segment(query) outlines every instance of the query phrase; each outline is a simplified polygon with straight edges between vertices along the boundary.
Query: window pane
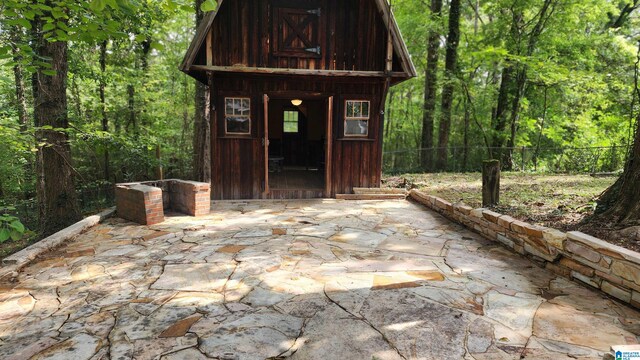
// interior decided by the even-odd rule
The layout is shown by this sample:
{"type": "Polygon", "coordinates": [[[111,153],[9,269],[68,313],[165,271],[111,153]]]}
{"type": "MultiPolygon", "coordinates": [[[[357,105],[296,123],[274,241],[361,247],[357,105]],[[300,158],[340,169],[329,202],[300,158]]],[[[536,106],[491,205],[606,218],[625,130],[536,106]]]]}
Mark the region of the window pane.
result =
{"type": "Polygon", "coordinates": [[[227,133],[246,134],[250,134],[250,119],[246,117],[227,117],[226,119],[227,133]]]}
{"type": "Polygon", "coordinates": [[[248,116],[250,115],[250,100],[248,99],[242,99],[241,104],[241,115],[248,116]]]}
{"type": "Polygon", "coordinates": [[[362,116],[368,118],[369,116],[369,108],[370,104],[369,101],[366,101],[362,102],[362,116]]]}
{"type": "Polygon", "coordinates": [[[345,129],[345,134],[348,135],[357,135],[364,136],[368,135],[368,121],[356,120],[346,120],[345,129]]]}
{"type": "Polygon", "coordinates": [[[354,115],[354,102],[352,101],[347,101],[347,106],[346,117],[353,117],[354,115]]]}
{"type": "Polygon", "coordinates": [[[296,122],[285,122],[284,125],[284,132],[287,133],[298,133],[298,123],[296,122]]]}
{"type": "Polygon", "coordinates": [[[284,122],[283,126],[285,134],[286,133],[298,133],[299,129],[298,123],[299,115],[298,111],[285,111],[284,114],[284,122]]]}
{"type": "Polygon", "coordinates": [[[225,114],[228,115],[233,115],[233,107],[234,99],[232,98],[226,98],[225,101],[225,114]]]}
{"type": "Polygon", "coordinates": [[[362,114],[361,110],[362,106],[362,102],[356,101],[358,102],[354,102],[354,117],[362,117],[362,114]]]}

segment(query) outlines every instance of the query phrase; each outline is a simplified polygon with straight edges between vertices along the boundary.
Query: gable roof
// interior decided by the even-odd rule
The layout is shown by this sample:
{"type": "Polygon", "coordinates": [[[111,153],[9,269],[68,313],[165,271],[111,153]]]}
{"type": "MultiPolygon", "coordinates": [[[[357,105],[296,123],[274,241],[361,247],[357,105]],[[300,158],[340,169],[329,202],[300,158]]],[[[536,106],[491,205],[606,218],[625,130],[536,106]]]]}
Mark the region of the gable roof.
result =
{"type": "MultiPolygon", "coordinates": [[[[383,19],[384,24],[391,36],[393,45],[394,52],[400,61],[403,74],[408,78],[416,77],[417,73],[406,45],[403,39],[395,17],[387,0],[373,0],[375,3],[383,19]]],[[[190,72],[197,55],[207,36],[220,9],[225,0],[219,0],[217,10],[206,13],[198,28],[180,67],[180,70],[186,73],[190,72]]]]}

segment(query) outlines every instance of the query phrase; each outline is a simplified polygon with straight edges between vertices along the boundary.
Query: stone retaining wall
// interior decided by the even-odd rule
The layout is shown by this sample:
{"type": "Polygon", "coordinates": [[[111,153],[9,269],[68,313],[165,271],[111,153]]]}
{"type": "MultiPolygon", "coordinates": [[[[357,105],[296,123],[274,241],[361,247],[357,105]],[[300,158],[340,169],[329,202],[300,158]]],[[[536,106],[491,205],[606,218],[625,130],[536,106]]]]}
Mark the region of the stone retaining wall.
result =
{"type": "Polygon", "coordinates": [[[164,221],[164,210],[172,210],[194,216],[200,216],[208,214],[210,210],[210,185],[206,183],[171,179],[167,180],[137,183],[117,184],[116,189],[116,206],[119,217],[145,225],[154,225],[164,221]]]}
{"type": "Polygon", "coordinates": [[[564,232],[554,229],[529,224],[487,209],[480,208],[474,209],[463,204],[453,204],[437,197],[431,196],[413,189],[410,193],[411,198],[446,217],[471,229],[491,240],[496,241],[517,252],[533,259],[546,268],[560,275],[577,280],[612,296],[635,307],[640,309],[640,254],[630,250],[614,245],[580,232],[564,232]]]}
{"type": "Polygon", "coordinates": [[[30,246],[3,259],[2,259],[0,271],[0,280],[8,277],[15,278],[20,270],[34,260],[40,255],[57,247],[81,234],[96,225],[111,217],[116,212],[115,208],[111,208],[96,215],[90,216],[30,246]]]}

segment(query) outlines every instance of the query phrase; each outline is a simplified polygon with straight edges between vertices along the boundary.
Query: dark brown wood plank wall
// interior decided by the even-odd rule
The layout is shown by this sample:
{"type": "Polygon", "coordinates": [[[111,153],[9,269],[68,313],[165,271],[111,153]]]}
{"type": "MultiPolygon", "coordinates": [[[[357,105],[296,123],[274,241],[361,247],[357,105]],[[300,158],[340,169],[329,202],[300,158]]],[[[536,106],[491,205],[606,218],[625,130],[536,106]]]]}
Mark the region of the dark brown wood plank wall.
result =
{"type": "MultiPolygon", "coordinates": [[[[274,67],[280,68],[335,70],[383,71],[385,66],[386,45],[387,35],[383,21],[373,1],[369,0],[301,0],[293,2],[291,6],[313,7],[320,6],[322,10],[318,32],[321,54],[318,58],[292,55],[274,56],[270,45],[274,42],[271,14],[274,0],[229,0],[224,2],[212,28],[213,65],[220,66],[274,67]]],[[[198,55],[195,64],[204,65],[204,58],[198,55]]]]}
{"type": "Polygon", "coordinates": [[[263,134],[262,94],[266,93],[272,97],[285,97],[297,94],[304,99],[306,95],[323,98],[335,95],[333,134],[333,181],[332,196],[338,193],[350,193],[353,187],[375,187],[380,185],[381,155],[379,136],[381,135],[379,110],[384,85],[381,80],[328,79],[319,77],[306,77],[302,82],[300,78],[288,77],[217,74],[214,78],[214,98],[212,102],[219,110],[212,128],[214,153],[212,157],[213,178],[212,193],[213,199],[240,199],[261,198],[263,189],[264,170],[262,138],[263,134]],[[250,96],[252,101],[252,135],[248,138],[226,138],[222,127],[224,114],[223,106],[224,96],[250,96]],[[354,97],[371,100],[370,136],[365,139],[344,139],[344,101],[354,97]]]}

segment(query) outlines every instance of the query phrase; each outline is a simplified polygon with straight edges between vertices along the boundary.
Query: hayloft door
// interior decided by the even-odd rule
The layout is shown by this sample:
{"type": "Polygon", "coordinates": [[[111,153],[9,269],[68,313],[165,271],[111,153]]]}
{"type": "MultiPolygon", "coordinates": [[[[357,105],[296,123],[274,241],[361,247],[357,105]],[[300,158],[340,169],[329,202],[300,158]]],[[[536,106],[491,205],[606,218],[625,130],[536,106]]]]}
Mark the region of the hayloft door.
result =
{"type": "Polygon", "coordinates": [[[330,198],[332,195],[332,162],[333,128],[333,96],[330,96],[327,100],[327,118],[326,139],[325,162],[325,197],[330,198]]]}
{"type": "Polygon", "coordinates": [[[264,190],[263,197],[267,198],[269,191],[269,96],[266,94],[264,94],[263,99],[263,112],[264,125],[263,123],[264,131],[264,137],[262,138],[262,142],[264,149],[264,190]]]}

